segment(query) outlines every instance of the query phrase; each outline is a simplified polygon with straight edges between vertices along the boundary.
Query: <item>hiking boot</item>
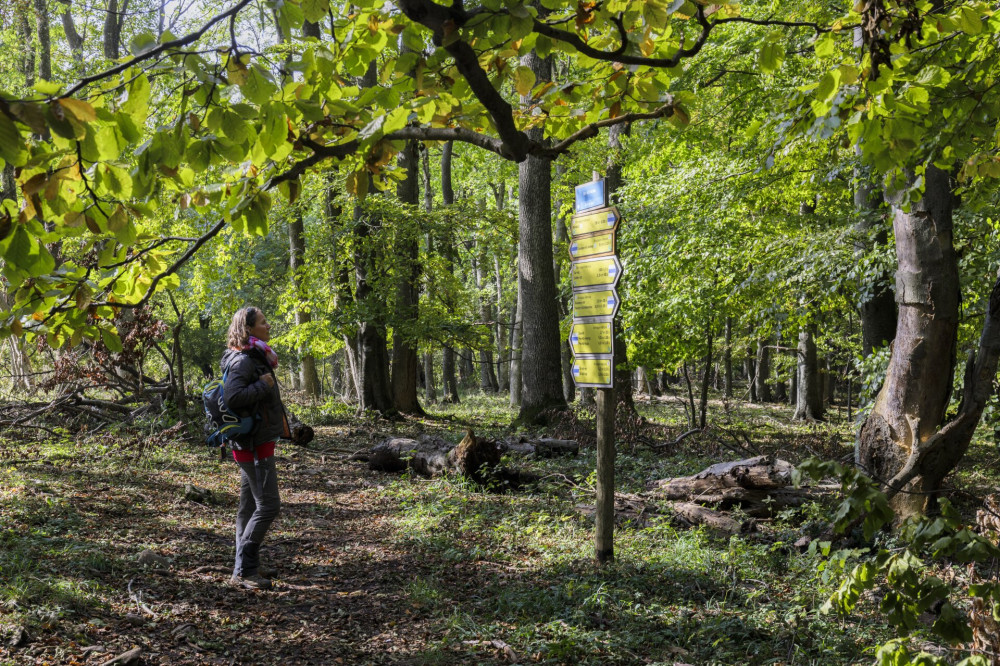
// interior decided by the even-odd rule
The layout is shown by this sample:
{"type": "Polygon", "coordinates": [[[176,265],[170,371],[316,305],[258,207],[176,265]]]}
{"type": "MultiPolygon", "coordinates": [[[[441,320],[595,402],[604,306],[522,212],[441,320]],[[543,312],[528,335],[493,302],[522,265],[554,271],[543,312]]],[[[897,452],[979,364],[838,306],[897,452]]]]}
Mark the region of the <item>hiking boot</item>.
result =
{"type": "Polygon", "coordinates": [[[274,579],[277,575],[277,571],[276,567],[261,565],[258,570],[258,575],[270,579],[274,579]]]}
{"type": "Polygon", "coordinates": [[[257,574],[242,576],[233,575],[230,580],[230,584],[247,589],[269,590],[273,588],[272,580],[262,577],[258,572],[257,574]]]}

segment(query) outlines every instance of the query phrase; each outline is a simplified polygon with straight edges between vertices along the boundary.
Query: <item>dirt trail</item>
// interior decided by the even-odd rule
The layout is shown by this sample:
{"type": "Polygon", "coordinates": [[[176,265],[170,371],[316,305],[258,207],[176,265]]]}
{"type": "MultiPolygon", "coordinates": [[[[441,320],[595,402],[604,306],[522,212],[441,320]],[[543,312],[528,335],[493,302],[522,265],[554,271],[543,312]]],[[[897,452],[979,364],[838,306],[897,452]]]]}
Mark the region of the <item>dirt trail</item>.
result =
{"type": "MultiPolygon", "coordinates": [[[[99,591],[88,607],[76,608],[46,630],[34,628],[29,642],[15,649],[7,644],[0,648],[0,659],[18,663],[99,664],[138,646],[145,664],[426,664],[428,641],[434,630],[407,596],[408,586],[430,571],[416,556],[399,548],[389,518],[399,509],[377,495],[376,485],[391,480],[345,460],[343,453],[320,454],[315,451],[337,445],[332,429],[321,429],[309,451],[280,446],[278,464],[283,510],[262,551],[263,562],[279,569],[273,591],[249,591],[227,585],[232,554],[232,524],[238,492],[237,467],[225,463],[206,476],[200,464],[186,474],[169,470],[132,478],[133,485],[98,481],[81,468],[58,474],[75,510],[85,518],[82,534],[95,548],[109,550],[107,567],[88,575],[99,591]],[[178,490],[188,481],[211,488],[218,501],[203,505],[179,498],[178,490]],[[168,567],[142,566],[135,559],[144,548],[171,559],[168,567]]],[[[436,659],[452,660],[435,650],[436,659]]]]}

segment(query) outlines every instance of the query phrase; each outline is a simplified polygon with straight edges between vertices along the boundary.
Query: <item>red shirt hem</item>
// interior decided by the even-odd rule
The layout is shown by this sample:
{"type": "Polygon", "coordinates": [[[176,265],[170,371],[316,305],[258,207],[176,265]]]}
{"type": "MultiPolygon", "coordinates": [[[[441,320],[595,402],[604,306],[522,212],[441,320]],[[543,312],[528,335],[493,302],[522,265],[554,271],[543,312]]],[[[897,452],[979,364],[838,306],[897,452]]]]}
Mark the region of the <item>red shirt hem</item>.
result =
{"type": "Polygon", "coordinates": [[[261,443],[253,450],[233,450],[233,457],[236,462],[254,462],[256,452],[256,460],[264,460],[274,455],[275,447],[275,441],[261,443]]]}

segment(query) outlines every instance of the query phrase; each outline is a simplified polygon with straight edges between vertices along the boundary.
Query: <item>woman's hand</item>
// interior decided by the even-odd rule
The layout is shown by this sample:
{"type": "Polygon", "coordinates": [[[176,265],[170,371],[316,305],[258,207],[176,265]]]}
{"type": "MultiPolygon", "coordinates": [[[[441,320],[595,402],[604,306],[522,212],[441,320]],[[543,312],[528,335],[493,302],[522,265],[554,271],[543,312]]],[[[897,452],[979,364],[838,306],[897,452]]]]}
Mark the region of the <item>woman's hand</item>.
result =
{"type": "Polygon", "coordinates": [[[264,382],[270,388],[274,388],[274,377],[269,373],[264,373],[259,379],[264,382]]]}

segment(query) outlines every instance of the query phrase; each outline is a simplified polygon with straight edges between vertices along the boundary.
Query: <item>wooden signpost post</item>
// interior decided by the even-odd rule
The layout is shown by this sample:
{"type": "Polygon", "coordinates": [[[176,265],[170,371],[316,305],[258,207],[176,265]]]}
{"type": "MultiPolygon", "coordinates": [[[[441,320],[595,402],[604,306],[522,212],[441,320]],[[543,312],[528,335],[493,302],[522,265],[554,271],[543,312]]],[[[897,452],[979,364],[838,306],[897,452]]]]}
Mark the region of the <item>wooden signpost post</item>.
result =
{"type": "Polygon", "coordinates": [[[614,394],[614,319],[621,303],[616,288],[622,273],[622,266],[617,254],[616,234],[621,219],[617,209],[608,205],[605,180],[596,180],[576,187],[575,213],[569,226],[571,238],[569,252],[572,260],[571,273],[573,292],[573,322],[570,333],[570,343],[574,358],[572,373],[577,387],[595,388],[597,392],[597,465],[595,521],[595,558],[602,563],[613,561],[614,495],[614,476],[615,454],[614,428],[616,400],[614,394]]]}

